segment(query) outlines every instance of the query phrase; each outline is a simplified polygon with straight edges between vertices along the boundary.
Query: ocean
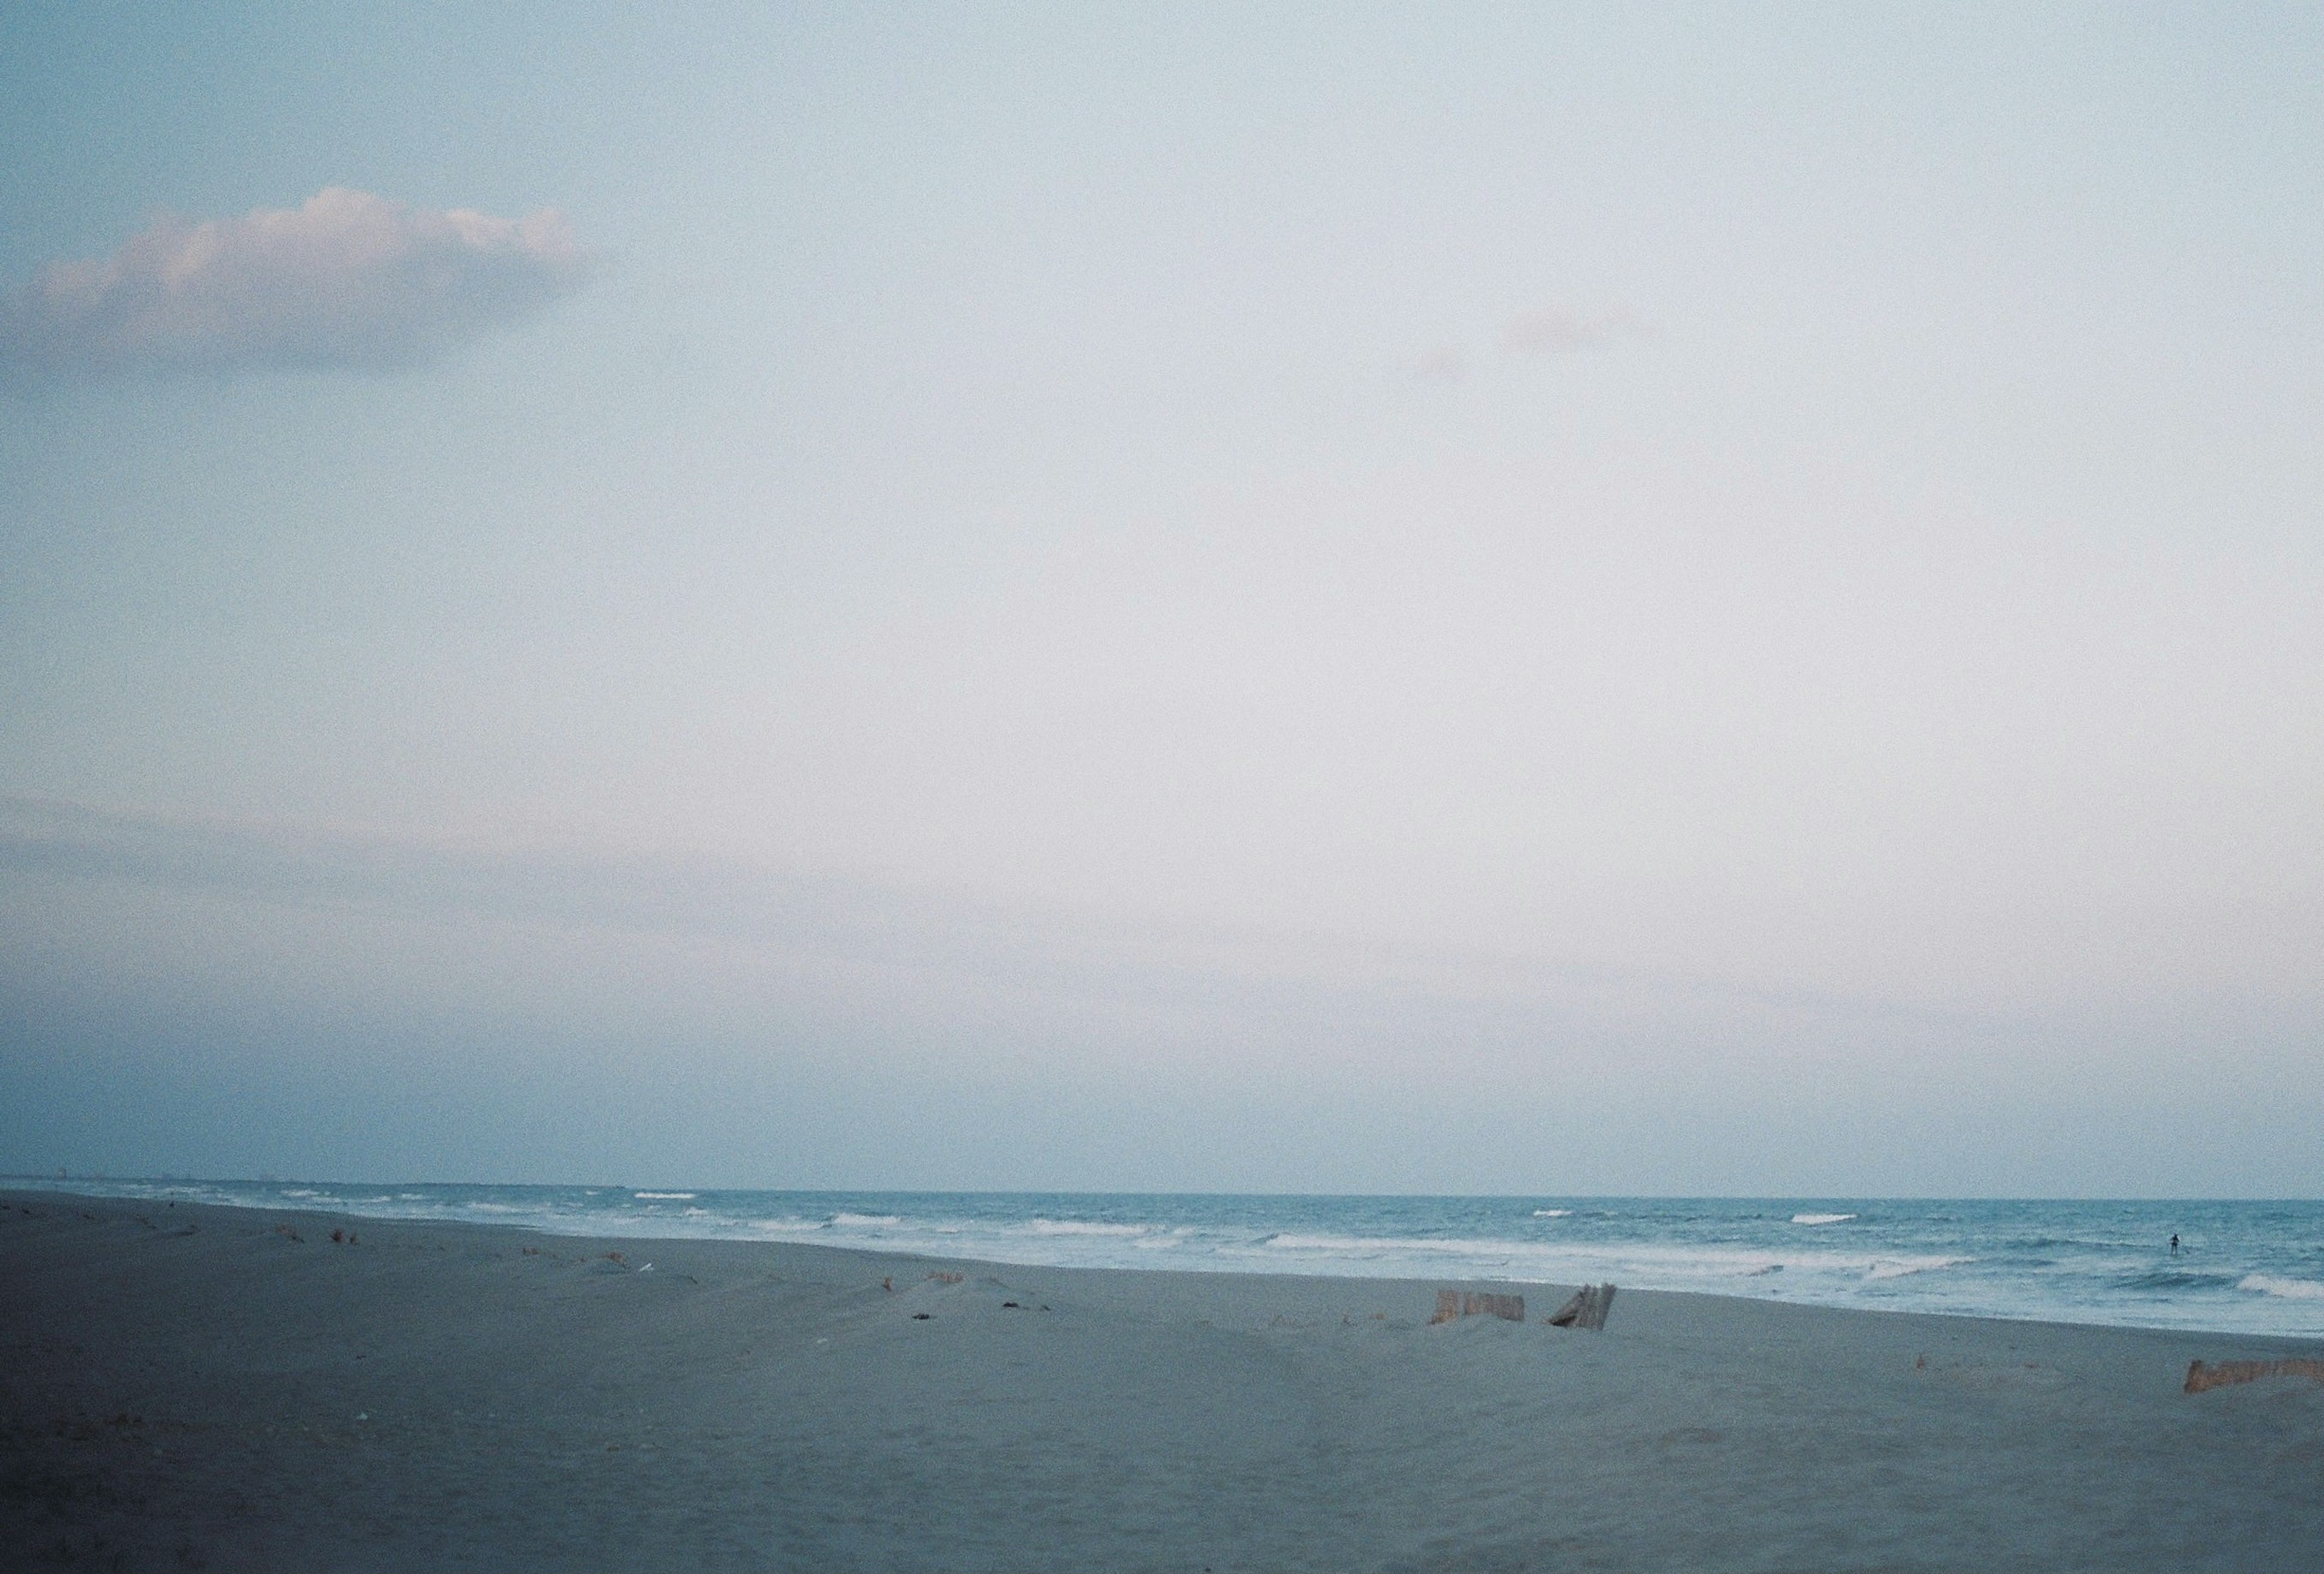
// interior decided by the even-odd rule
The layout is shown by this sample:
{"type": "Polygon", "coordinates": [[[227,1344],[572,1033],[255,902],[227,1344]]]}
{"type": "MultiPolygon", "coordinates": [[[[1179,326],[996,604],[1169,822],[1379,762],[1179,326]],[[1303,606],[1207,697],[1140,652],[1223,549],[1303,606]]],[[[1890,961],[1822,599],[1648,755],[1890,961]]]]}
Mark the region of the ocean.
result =
{"type": "Polygon", "coordinates": [[[1413,1197],[776,1191],[666,1188],[90,1179],[16,1178],[0,1183],[97,1195],[337,1212],[369,1218],[492,1223],[562,1234],[799,1242],[1018,1264],[1572,1284],[1609,1280],[1626,1288],[1700,1292],[1833,1306],[2106,1325],[2324,1336],[2324,1201],[1413,1197]]]}

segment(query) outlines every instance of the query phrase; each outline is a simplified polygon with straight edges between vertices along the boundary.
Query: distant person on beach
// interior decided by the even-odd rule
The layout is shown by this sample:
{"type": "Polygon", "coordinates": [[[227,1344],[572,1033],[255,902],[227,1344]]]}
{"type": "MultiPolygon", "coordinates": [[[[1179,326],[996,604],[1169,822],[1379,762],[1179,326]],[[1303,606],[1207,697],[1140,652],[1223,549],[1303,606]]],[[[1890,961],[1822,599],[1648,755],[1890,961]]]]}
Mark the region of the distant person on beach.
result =
{"type": "Polygon", "coordinates": [[[2175,1232],[2170,1238],[2170,1250],[2176,1255],[2180,1250],[2180,1237],[2175,1232]]]}

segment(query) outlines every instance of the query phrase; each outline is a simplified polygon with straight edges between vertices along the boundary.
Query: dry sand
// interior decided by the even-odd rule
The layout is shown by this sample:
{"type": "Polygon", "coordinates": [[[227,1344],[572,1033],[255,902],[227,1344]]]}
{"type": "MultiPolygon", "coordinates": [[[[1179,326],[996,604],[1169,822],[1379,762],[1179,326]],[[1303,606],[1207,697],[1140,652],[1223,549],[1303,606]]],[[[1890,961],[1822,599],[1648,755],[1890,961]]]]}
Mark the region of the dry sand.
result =
{"type": "Polygon", "coordinates": [[[1542,1327],[1563,1291],[1530,1290],[1527,1324],[1481,1318],[1428,1327],[1438,1283],[981,1266],[805,1246],[703,1242],[622,1242],[255,1211],[0,1193],[0,1556],[10,1568],[246,1569],[2324,1569],[2324,1384],[2292,1376],[2186,1394],[2190,1362],[2323,1355],[2312,1342],[1857,1312],[1624,1290],[1603,1334],[1542,1327]]]}

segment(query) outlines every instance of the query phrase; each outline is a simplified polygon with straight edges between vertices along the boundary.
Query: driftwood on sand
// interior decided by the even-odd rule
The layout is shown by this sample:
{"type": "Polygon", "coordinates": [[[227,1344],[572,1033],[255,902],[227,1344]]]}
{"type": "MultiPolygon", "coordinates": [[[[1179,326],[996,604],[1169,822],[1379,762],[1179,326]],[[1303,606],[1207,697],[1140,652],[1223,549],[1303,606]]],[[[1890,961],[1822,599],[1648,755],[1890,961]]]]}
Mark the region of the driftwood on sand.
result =
{"type": "Polygon", "coordinates": [[[1525,1319],[1525,1306],[1522,1295],[1439,1290],[1436,1309],[1431,1319],[1432,1326],[1471,1316],[1487,1315],[1520,1322],[1525,1319]]]}
{"type": "Polygon", "coordinates": [[[1609,1282],[1602,1285],[1585,1285],[1545,1319],[1552,1326],[1602,1330],[1617,1287],[1609,1282]]]}
{"type": "Polygon", "coordinates": [[[2243,1360],[2208,1365],[2199,1358],[2190,1364],[2183,1392],[2193,1394],[2218,1387],[2251,1382],[2268,1376],[2304,1376],[2324,1383],[2324,1360],[2295,1357],[2270,1361],[2243,1360]]]}

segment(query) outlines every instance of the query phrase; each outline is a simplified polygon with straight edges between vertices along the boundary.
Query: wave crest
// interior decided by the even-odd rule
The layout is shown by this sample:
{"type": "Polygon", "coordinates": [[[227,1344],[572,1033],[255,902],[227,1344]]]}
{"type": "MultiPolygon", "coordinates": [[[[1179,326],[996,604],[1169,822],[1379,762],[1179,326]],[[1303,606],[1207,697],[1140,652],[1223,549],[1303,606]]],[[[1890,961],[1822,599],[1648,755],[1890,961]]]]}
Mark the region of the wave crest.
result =
{"type": "Polygon", "coordinates": [[[1038,1235],[1054,1236],[1139,1236],[1147,1234],[1146,1227],[1139,1226],[1067,1220],[1053,1220],[1037,1218],[1031,1223],[1031,1232],[1038,1235]]]}
{"type": "Polygon", "coordinates": [[[1973,1262],[1977,1259],[1962,1256],[1931,1256],[1913,1259],[1886,1259],[1875,1262],[1865,1275],[1868,1280],[1880,1281],[1899,1278],[1921,1273],[1937,1271],[1973,1262]]]}

